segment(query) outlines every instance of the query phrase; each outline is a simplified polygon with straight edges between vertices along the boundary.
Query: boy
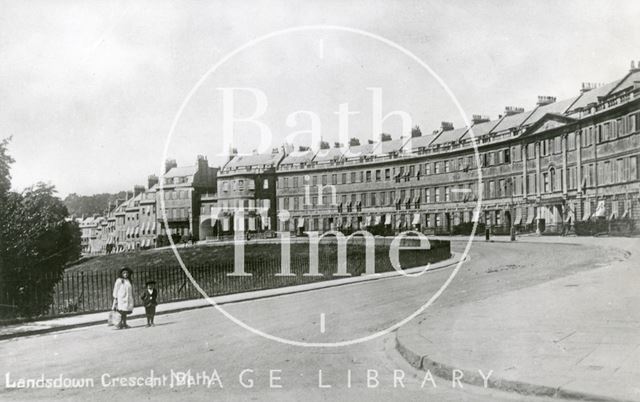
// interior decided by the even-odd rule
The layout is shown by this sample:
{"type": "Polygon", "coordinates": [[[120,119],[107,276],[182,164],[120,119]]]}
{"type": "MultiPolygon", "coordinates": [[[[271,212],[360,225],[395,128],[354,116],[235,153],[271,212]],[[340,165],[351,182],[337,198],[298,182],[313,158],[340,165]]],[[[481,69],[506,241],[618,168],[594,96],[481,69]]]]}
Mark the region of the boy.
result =
{"type": "Polygon", "coordinates": [[[150,280],[145,283],[147,288],[141,295],[145,309],[146,316],[147,320],[147,327],[155,326],[154,321],[155,311],[156,311],[158,291],[155,287],[156,281],[150,280]]]}

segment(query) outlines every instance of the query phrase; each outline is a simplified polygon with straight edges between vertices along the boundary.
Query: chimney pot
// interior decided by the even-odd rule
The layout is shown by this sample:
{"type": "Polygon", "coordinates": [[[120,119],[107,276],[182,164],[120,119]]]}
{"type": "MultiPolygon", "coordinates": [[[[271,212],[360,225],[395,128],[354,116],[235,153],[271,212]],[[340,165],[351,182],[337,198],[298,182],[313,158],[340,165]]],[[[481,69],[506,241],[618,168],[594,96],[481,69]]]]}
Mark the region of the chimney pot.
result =
{"type": "Polygon", "coordinates": [[[452,122],[447,122],[443,121],[442,123],[441,121],[441,127],[443,131],[448,131],[453,130],[454,127],[452,122]]]}
{"type": "Polygon", "coordinates": [[[490,121],[490,119],[488,116],[484,115],[472,115],[472,123],[474,124],[478,124],[490,121]]]}
{"type": "Polygon", "coordinates": [[[524,112],[524,108],[521,107],[507,106],[506,105],[504,113],[506,117],[507,116],[508,116],[524,112]]]}

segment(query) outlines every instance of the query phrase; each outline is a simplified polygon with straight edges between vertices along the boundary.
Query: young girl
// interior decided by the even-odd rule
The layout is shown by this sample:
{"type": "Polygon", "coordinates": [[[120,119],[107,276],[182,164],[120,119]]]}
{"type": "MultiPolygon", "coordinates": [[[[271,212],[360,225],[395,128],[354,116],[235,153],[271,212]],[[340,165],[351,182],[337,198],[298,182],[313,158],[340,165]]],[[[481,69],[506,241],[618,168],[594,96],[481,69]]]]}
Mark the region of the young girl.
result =
{"type": "Polygon", "coordinates": [[[123,267],[120,271],[119,277],[115,282],[113,292],[113,296],[114,300],[112,309],[119,312],[121,317],[121,322],[115,329],[125,329],[130,328],[126,322],[127,315],[132,313],[134,306],[133,287],[130,280],[131,279],[132,271],[127,267],[123,267]]]}

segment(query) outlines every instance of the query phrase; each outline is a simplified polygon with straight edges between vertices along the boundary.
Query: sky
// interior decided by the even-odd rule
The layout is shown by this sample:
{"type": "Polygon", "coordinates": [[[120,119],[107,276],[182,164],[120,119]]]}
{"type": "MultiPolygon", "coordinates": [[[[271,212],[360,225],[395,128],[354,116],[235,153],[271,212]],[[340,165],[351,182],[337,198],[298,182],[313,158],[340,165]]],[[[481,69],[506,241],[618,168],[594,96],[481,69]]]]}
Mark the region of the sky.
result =
{"type": "MultiPolygon", "coordinates": [[[[400,110],[426,134],[438,128],[443,120],[460,127],[475,113],[497,118],[507,105],[533,109],[538,95],[556,96],[559,100],[577,95],[582,82],[610,82],[625,76],[633,59],[640,64],[639,1],[570,1],[358,1],[166,1],[0,1],[0,138],[12,136],[9,151],[16,161],[12,168],[12,185],[17,192],[39,181],[55,185],[60,195],[115,192],[146,183],[148,174],[160,174],[165,157],[175,158],[180,166],[195,164],[197,155],[206,155],[211,166],[225,163],[225,144],[230,143],[243,153],[277,147],[286,141],[299,145],[315,145],[310,129],[330,143],[341,140],[340,133],[366,141],[376,135],[376,117],[400,110]],[[321,28],[293,31],[263,38],[273,32],[310,25],[342,26],[352,31],[321,28]],[[379,90],[382,114],[375,112],[373,95],[379,90]],[[338,112],[342,103],[351,114],[343,114],[342,132],[338,112]],[[257,42],[226,58],[233,51],[253,41],[257,42]],[[262,126],[272,135],[259,134],[262,126]],[[408,54],[422,61],[431,72],[408,54]],[[383,40],[362,34],[363,30],[383,40]],[[254,116],[253,122],[239,121],[254,116]]],[[[396,138],[408,129],[398,113],[384,120],[381,129],[396,138]]]]}

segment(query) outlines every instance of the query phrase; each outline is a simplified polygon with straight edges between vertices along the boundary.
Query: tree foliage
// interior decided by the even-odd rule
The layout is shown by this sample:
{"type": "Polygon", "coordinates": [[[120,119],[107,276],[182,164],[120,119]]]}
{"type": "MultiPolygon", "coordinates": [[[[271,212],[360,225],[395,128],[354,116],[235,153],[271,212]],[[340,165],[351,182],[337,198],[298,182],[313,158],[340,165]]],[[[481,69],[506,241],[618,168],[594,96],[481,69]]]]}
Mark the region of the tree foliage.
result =
{"type": "Polygon", "coordinates": [[[78,217],[87,216],[92,216],[95,214],[103,215],[108,208],[110,203],[113,208],[117,199],[125,199],[126,193],[123,191],[115,194],[105,193],[86,196],[79,195],[75,193],[71,193],[64,199],[64,203],[72,216],[78,217]]]}
{"type": "MultiPolygon", "coordinates": [[[[13,305],[9,313],[13,316],[17,315],[29,317],[44,313],[51,302],[54,286],[61,277],[67,263],[78,258],[81,250],[79,229],[77,224],[68,218],[68,210],[61,200],[56,196],[54,187],[40,183],[19,193],[6,190],[0,197],[0,293],[8,299],[2,301],[5,307],[13,305]]],[[[12,161],[6,151],[7,141],[0,143],[0,166],[9,166],[12,161]]],[[[9,169],[0,171],[0,182],[10,181],[9,169]]]]}

